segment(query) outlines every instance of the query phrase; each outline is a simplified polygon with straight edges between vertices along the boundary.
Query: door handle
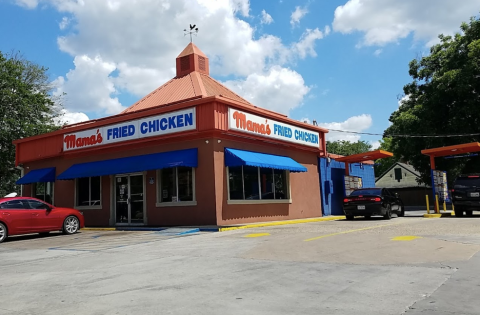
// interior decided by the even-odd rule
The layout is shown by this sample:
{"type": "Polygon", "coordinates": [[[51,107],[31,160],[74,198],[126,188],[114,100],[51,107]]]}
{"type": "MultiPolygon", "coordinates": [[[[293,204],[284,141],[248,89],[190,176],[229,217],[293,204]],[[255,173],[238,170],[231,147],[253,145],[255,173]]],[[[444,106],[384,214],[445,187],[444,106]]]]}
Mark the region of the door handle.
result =
{"type": "Polygon", "coordinates": [[[11,213],[3,212],[2,215],[6,215],[9,216],[10,214],[11,213]]]}
{"type": "Polygon", "coordinates": [[[32,216],[34,216],[38,217],[39,215],[35,213],[33,213],[32,216]]]}

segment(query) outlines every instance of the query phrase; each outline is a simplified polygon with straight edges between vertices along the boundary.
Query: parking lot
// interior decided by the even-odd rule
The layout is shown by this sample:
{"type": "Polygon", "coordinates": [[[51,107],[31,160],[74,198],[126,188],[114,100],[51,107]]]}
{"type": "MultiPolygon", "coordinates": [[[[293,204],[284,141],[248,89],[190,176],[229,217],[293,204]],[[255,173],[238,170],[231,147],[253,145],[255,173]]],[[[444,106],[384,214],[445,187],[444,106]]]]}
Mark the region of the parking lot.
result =
{"type": "Polygon", "coordinates": [[[321,222],[229,231],[216,233],[192,233],[182,234],[175,230],[127,232],[117,231],[86,231],[70,236],[52,233],[48,236],[26,236],[13,238],[0,245],[0,265],[2,272],[0,284],[0,314],[301,314],[477,314],[480,307],[478,300],[480,273],[480,216],[459,218],[425,219],[413,213],[409,216],[387,221],[380,218],[321,222]]]}

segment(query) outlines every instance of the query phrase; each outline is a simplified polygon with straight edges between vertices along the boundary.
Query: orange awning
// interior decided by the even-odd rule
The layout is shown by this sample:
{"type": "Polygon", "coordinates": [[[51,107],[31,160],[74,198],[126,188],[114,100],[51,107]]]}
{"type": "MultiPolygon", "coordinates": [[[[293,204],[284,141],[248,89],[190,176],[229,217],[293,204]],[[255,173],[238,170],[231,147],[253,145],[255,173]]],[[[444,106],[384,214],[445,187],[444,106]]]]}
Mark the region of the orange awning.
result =
{"type": "Polygon", "coordinates": [[[438,157],[456,155],[475,152],[479,152],[480,150],[480,143],[476,142],[472,142],[474,143],[470,143],[450,146],[435,148],[422,150],[421,153],[432,157],[438,157]]]}
{"type": "Polygon", "coordinates": [[[357,163],[372,160],[391,157],[393,156],[393,153],[387,151],[379,150],[374,150],[376,151],[371,151],[363,153],[348,156],[334,159],[336,160],[336,161],[348,163],[357,163]]]}

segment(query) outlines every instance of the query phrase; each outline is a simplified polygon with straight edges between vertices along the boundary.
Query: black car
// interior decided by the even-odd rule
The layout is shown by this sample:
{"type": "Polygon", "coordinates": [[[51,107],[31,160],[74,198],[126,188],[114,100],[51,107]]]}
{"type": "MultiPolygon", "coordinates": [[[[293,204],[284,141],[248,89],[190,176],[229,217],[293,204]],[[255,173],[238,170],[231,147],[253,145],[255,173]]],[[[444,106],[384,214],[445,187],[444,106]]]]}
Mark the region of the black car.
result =
{"type": "Polygon", "coordinates": [[[387,189],[383,188],[362,188],[354,191],[344,199],[343,207],[347,220],[353,220],[355,216],[363,216],[367,218],[376,215],[382,215],[385,219],[390,220],[392,216],[392,213],[396,213],[400,217],[404,217],[404,207],[402,202],[398,195],[391,192],[387,189]]]}
{"type": "Polygon", "coordinates": [[[469,175],[461,175],[455,179],[454,184],[452,191],[452,200],[454,205],[456,217],[461,217],[465,214],[472,217],[473,210],[480,210],[480,174],[471,174],[469,175]]]}

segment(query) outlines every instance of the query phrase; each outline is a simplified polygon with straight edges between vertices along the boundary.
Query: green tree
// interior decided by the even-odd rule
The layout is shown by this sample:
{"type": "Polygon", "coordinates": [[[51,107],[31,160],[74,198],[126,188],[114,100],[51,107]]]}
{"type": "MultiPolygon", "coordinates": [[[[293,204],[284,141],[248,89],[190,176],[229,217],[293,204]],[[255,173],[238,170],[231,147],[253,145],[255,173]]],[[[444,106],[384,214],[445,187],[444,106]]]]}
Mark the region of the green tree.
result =
{"type": "MultiPolygon", "coordinates": [[[[375,177],[379,177],[380,176],[384,173],[393,165],[398,161],[399,161],[397,157],[393,156],[394,157],[380,159],[376,161],[375,162],[374,171],[375,169],[375,177]]],[[[378,149],[390,152],[392,151],[392,138],[385,138],[381,140],[380,141],[380,145],[378,149]]]]}
{"type": "Polygon", "coordinates": [[[370,151],[372,147],[369,143],[365,141],[361,141],[353,142],[341,140],[342,141],[327,141],[326,145],[328,153],[336,154],[346,156],[365,152],[370,151]]]}
{"type": "Polygon", "coordinates": [[[19,190],[15,183],[21,173],[15,167],[15,147],[11,141],[48,132],[59,128],[57,123],[62,111],[58,101],[51,93],[53,87],[47,75],[47,69],[25,59],[20,54],[5,54],[0,51],[0,177],[0,196],[19,190]]]}
{"type": "MultiPolygon", "coordinates": [[[[439,35],[440,43],[432,47],[429,55],[410,62],[409,73],[414,81],[404,86],[404,92],[406,96],[398,110],[393,113],[390,118],[391,126],[384,132],[384,138],[393,135],[435,135],[439,136],[451,134],[471,134],[480,133],[480,20],[476,18],[471,18],[470,22],[461,24],[461,32],[453,36],[439,35]]],[[[411,138],[407,137],[394,137],[391,144],[392,151],[399,159],[407,160],[421,173],[423,182],[430,185],[430,173],[429,158],[420,153],[424,149],[480,141],[478,134],[464,137],[411,138]]],[[[467,172],[480,171],[479,158],[446,159],[436,158],[437,169],[448,171],[450,182],[459,172],[467,172]]]]}

